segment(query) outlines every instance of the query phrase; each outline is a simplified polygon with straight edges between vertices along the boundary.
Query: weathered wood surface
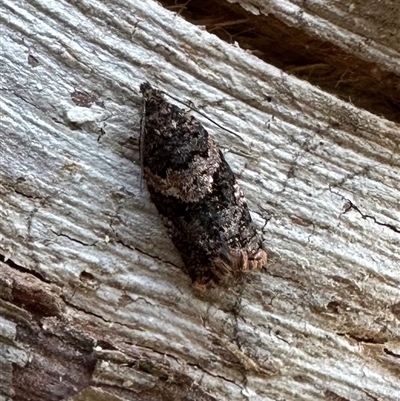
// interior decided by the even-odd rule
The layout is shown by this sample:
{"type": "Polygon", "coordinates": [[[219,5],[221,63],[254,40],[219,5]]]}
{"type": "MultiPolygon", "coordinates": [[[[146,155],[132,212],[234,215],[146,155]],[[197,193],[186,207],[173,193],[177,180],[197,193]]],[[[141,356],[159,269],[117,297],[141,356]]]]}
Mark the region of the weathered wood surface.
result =
{"type": "Polygon", "coordinates": [[[296,27],[311,35],[338,46],[350,54],[356,55],[361,59],[372,62],[377,66],[383,67],[385,70],[400,74],[400,43],[399,39],[400,21],[400,3],[395,0],[384,0],[376,2],[368,2],[361,0],[356,0],[349,2],[341,0],[268,0],[247,0],[243,2],[236,0],[228,0],[232,3],[237,3],[253,15],[272,15],[291,27],[296,27]]]}
{"type": "Polygon", "coordinates": [[[241,49],[223,42],[150,1],[17,2],[5,0],[1,3],[2,45],[0,164],[0,304],[0,399],[12,400],[151,400],[398,400],[400,396],[400,295],[399,130],[397,125],[350,105],[261,61],[241,49]],[[245,190],[256,223],[262,232],[269,259],[267,271],[251,276],[242,291],[196,293],[181,268],[180,258],[171,244],[145,189],[141,191],[137,144],[141,102],[137,86],[146,79],[181,100],[192,100],[207,116],[242,135],[243,141],[198,116],[216,137],[245,190]]]}

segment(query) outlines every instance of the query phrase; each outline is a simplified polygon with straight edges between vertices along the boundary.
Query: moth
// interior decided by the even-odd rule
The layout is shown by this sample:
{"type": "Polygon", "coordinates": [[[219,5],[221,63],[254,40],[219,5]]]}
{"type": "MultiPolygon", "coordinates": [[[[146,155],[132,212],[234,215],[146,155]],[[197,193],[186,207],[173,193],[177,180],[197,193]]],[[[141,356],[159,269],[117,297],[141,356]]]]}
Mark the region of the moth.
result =
{"type": "Polygon", "coordinates": [[[199,121],[190,114],[165,100],[163,94],[146,82],[140,85],[140,90],[143,96],[144,105],[142,122],[141,151],[143,174],[152,200],[161,216],[168,233],[181,256],[187,272],[196,286],[201,288],[220,285],[227,286],[233,285],[246,271],[261,269],[266,263],[268,254],[263,250],[261,240],[252,221],[243,192],[238,184],[235,176],[215,142],[199,121]]]}

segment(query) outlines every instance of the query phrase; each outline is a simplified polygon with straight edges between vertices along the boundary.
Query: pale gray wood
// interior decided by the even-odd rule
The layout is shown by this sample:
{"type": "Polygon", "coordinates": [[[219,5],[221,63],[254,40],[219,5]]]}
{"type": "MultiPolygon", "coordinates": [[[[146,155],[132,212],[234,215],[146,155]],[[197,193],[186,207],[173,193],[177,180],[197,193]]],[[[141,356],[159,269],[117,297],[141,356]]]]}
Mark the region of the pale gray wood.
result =
{"type": "Polygon", "coordinates": [[[53,389],[71,399],[93,399],[101,393],[129,399],[151,393],[154,399],[178,399],[185,394],[193,399],[266,400],[333,400],[335,396],[353,400],[400,399],[400,381],[398,377],[399,309],[399,129],[394,124],[341,101],[266,64],[246,52],[190,24],[151,1],[41,1],[19,2],[4,0],[1,5],[2,43],[0,159],[0,252],[7,260],[1,267],[1,366],[7,366],[0,395],[13,398],[14,387],[31,365],[52,368],[60,383],[53,389]],[[198,115],[219,142],[245,190],[255,222],[261,230],[269,257],[267,271],[252,275],[242,293],[215,291],[205,295],[195,293],[187,276],[181,270],[182,263],[166,233],[145,188],[141,191],[137,141],[141,106],[138,87],[145,79],[183,101],[191,101],[209,117],[242,136],[242,141],[198,115]],[[98,104],[79,108],[70,98],[75,89],[95,95],[98,104]],[[64,365],[64,353],[81,361],[64,365]],[[30,54],[40,63],[34,68],[27,62],[30,54]],[[41,346],[53,351],[53,355],[40,355],[41,346]],[[351,201],[365,217],[354,209],[346,211],[351,201]]]}

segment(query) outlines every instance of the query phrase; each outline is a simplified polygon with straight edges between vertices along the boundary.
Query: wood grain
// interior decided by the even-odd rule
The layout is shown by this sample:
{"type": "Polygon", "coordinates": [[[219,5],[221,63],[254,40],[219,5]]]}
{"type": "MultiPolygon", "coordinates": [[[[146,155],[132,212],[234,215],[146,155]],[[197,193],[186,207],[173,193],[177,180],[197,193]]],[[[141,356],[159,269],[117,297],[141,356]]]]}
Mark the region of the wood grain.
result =
{"type": "Polygon", "coordinates": [[[394,123],[364,111],[282,71],[196,27],[152,1],[17,2],[5,0],[0,4],[3,42],[2,49],[0,157],[0,361],[0,400],[102,399],[159,400],[195,399],[200,400],[396,400],[400,398],[399,360],[400,278],[399,235],[399,127],[394,123]],[[141,103],[139,84],[146,80],[179,99],[192,102],[210,118],[243,136],[243,141],[196,115],[217,139],[245,191],[254,220],[261,232],[270,259],[266,271],[252,275],[242,293],[213,291],[205,298],[194,291],[188,277],[182,272],[180,260],[141,181],[137,146],[141,103]]]}

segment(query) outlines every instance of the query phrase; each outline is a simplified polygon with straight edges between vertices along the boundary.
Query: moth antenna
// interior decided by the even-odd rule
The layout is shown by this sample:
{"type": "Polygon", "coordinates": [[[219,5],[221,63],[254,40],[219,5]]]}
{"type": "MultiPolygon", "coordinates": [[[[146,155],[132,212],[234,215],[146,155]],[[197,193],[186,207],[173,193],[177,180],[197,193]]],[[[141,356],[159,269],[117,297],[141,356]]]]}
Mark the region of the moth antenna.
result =
{"type": "Polygon", "coordinates": [[[238,133],[228,129],[219,124],[193,106],[184,102],[183,102],[171,95],[163,91],[159,91],[161,92],[165,95],[184,105],[197,113],[211,122],[218,127],[235,136],[241,140],[242,141],[244,141],[243,137],[239,134],[238,133]]]}
{"type": "Polygon", "coordinates": [[[140,190],[142,193],[143,187],[143,182],[144,172],[143,165],[144,167],[143,158],[144,140],[145,130],[145,126],[146,104],[146,100],[144,96],[143,97],[143,102],[142,113],[140,123],[139,147],[140,169],[141,172],[140,177],[140,190]]]}

